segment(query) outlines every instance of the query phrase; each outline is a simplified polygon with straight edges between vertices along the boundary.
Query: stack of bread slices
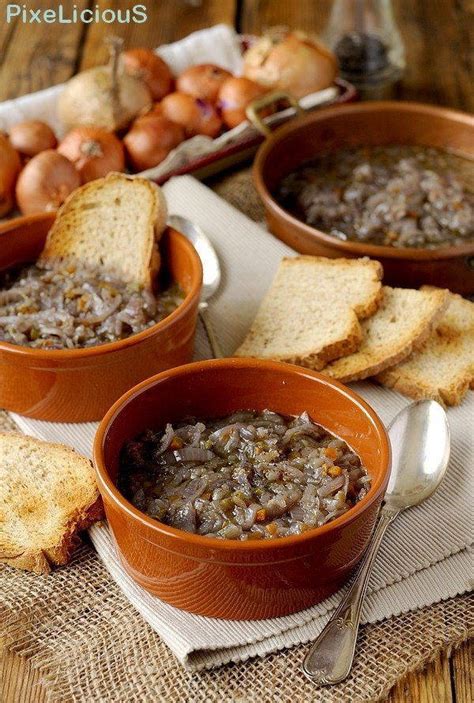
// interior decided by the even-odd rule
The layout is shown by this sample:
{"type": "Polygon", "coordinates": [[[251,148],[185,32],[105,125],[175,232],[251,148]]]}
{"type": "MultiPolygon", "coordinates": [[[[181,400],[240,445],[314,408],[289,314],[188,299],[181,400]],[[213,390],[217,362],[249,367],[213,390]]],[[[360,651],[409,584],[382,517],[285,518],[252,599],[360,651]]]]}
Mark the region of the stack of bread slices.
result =
{"type": "Polygon", "coordinates": [[[293,363],[317,370],[345,383],[373,377],[381,383],[415,399],[432,398],[446,405],[458,405],[474,382],[474,304],[446,290],[427,286],[419,290],[382,286],[383,269],[378,262],[368,259],[329,259],[321,257],[299,256],[283,259],[272,284],[245,339],[235,355],[267,358],[293,363]]]}

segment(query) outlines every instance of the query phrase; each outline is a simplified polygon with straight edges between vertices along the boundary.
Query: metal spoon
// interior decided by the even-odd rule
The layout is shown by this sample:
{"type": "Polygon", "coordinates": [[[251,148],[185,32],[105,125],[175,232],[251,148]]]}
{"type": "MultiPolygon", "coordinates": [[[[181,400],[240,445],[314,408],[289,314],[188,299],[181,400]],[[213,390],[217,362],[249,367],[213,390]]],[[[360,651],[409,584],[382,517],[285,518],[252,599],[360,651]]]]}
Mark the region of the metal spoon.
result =
{"type": "Polygon", "coordinates": [[[221,349],[210,320],[207,299],[208,301],[217,290],[220,284],[221,274],[219,261],[216,253],[211,243],[200,227],[187,218],[177,215],[170,215],[168,218],[168,224],[186,236],[193,244],[201,260],[203,271],[203,282],[201,296],[201,300],[199,304],[199,314],[205,328],[214,357],[219,358],[223,357],[221,349]]]}
{"type": "Polygon", "coordinates": [[[306,656],[301,669],[311,681],[321,684],[335,684],[344,680],[351,671],[363,603],[373,564],[381,542],[387,528],[403,510],[419,504],[435,491],[445,474],[449,460],[450,448],[449,428],[446,413],[437,402],[429,400],[413,403],[398,413],[388,428],[392,447],[392,470],[384,502],[372,539],[359,567],[350,589],[306,656]]]}

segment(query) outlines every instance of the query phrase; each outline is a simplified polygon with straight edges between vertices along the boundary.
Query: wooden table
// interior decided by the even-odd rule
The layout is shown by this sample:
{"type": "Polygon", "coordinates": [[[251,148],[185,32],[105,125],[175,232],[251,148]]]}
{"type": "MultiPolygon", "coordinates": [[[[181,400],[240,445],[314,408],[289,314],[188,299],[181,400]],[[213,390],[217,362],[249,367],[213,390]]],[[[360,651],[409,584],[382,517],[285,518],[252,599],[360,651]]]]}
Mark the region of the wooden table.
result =
{"type": "MultiPolygon", "coordinates": [[[[105,35],[112,33],[123,36],[126,47],[141,46],[154,47],[183,37],[194,30],[222,22],[234,25],[238,31],[259,33],[267,27],[282,24],[311,31],[320,31],[327,19],[331,4],[329,0],[196,0],[146,0],[148,21],[139,25],[61,25],[57,24],[25,25],[17,20],[8,25],[2,17],[0,24],[0,101],[12,98],[62,82],[78,71],[105,62],[107,53],[103,41],[105,35]]],[[[395,13],[406,47],[407,69],[398,93],[398,98],[446,105],[470,111],[474,110],[472,47],[474,35],[474,6],[471,0],[394,0],[395,13]]],[[[395,688],[389,697],[390,703],[471,703],[469,647],[467,643],[451,656],[440,656],[424,672],[409,676],[395,688]]],[[[3,675],[0,681],[0,699],[6,703],[40,703],[46,699],[38,678],[19,657],[9,655],[3,659],[3,675]]],[[[74,0],[79,9],[95,6],[127,9],[132,3],[128,0],[74,0]]],[[[28,5],[35,8],[48,8],[57,5],[47,0],[36,0],[28,5]]],[[[2,0],[0,8],[3,14],[6,1],[2,0]]]]}

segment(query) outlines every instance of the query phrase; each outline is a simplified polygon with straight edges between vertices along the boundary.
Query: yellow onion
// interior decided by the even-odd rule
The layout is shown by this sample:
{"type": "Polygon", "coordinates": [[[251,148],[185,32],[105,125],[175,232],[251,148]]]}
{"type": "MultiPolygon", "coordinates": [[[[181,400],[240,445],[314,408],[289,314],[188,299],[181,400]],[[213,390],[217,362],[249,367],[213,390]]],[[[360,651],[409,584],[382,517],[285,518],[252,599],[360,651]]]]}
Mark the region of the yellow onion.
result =
{"type": "Polygon", "coordinates": [[[80,175],[82,184],[105,176],[112,171],[122,173],[125,169],[125,158],[123,145],[114,134],[103,129],[90,127],[79,127],[70,131],[63,139],[59,145],[57,150],[74,164],[80,175]]]}
{"type": "Polygon", "coordinates": [[[18,123],[12,126],[9,132],[9,138],[12,145],[23,157],[29,158],[45,150],[55,148],[57,143],[56,137],[53,131],[49,125],[39,120],[27,120],[18,123]]]}
{"type": "Polygon", "coordinates": [[[208,136],[212,138],[216,137],[222,129],[222,121],[211,103],[184,93],[177,91],[171,93],[162,100],[160,104],[161,108],[161,113],[168,119],[180,125],[185,129],[186,135],[190,137],[199,134],[208,136]]]}
{"type": "Polygon", "coordinates": [[[172,91],[174,82],[172,73],[163,59],[150,49],[142,48],[135,48],[124,52],[121,57],[127,73],[143,81],[150,91],[153,100],[159,100],[172,91]]]}
{"type": "Polygon", "coordinates": [[[265,93],[266,89],[254,81],[246,77],[232,77],[223,82],[218,95],[218,107],[221,113],[223,120],[227,127],[232,128],[236,126],[247,119],[246,114],[246,108],[251,102],[265,93]]]}
{"type": "Polygon", "coordinates": [[[119,43],[111,43],[111,59],[108,65],[94,68],[81,72],[68,81],[58,100],[58,115],[64,126],[69,129],[82,125],[97,127],[112,131],[124,128],[141,112],[149,107],[152,101],[150,91],[142,80],[127,73],[123,65],[119,65],[119,43]]]}
{"type": "Polygon", "coordinates": [[[181,73],[176,82],[176,87],[177,91],[190,95],[196,98],[214,103],[217,101],[219,91],[224,81],[232,75],[229,71],[219,66],[212,64],[200,64],[192,66],[181,73]]]}
{"type": "Polygon", "coordinates": [[[16,180],[21,168],[21,163],[20,158],[17,152],[12,146],[6,136],[0,133],[0,218],[9,213],[14,205],[14,193],[16,180]]]}
{"type": "Polygon", "coordinates": [[[260,38],[246,53],[244,57],[244,75],[268,88],[287,92],[298,98],[328,87],[333,83],[338,71],[337,60],[334,54],[314,38],[300,31],[286,32],[275,30],[260,38]]]}
{"type": "Polygon", "coordinates": [[[123,140],[129,163],[135,172],[153,168],[163,161],[173,149],[185,139],[185,133],[183,127],[171,121],[158,113],[150,113],[137,119],[130,130],[125,136],[123,140]]]}
{"type": "Polygon", "coordinates": [[[17,181],[16,188],[16,199],[21,212],[25,215],[57,210],[66,199],[70,193],[81,185],[81,180],[79,174],[74,166],[66,157],[51,149],[43,151],[32,158],[23,169],[17,181]]]}

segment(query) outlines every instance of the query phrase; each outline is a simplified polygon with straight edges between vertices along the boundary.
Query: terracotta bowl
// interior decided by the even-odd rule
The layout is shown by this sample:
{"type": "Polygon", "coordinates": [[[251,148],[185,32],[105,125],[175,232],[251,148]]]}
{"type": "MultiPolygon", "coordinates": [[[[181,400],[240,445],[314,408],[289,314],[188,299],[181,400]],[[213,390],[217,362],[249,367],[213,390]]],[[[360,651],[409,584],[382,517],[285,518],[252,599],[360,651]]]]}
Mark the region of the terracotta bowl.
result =
{"type": "MultiPolygon", "coordinates": [[[[161,247],[165,269],[173,280],[179,284],[186,294],[184,301],[176,310],[162,321],[142,332],[120,341],[83,349],[61,350],[42,350],[0,342],[0,407],[37,419],[66,422],[81,422],[101,419],[114,401],[135,384],[155,373],[191,361],[202,275],[200,260],[193,247],[183,235],[171,229],[164,234],[161,247]]],[[[54,219],[54,215],[49,214],[19,218],[0,226],[0,270],[35,261],[42,248],[48,231],[54,219]]]]}
{"type": "Polygon", "coordinates": [[[272,196],[281,179],[305,161],[321,154],[353,147],[397,144],[430,146],[448,150],[465,157],[474,158],[474,116],[449,109],[414,103],[392,102],[370,102],[361,104],[350,104],[321,110],[285,125],[274,132],[260,148],[255,159],[253,172],[255,185],[263,202],[269,227],[276,236],[301,253],[331,257],[352,257],[369,256],[382,262],[385,273],[384,280],[386,284],[416,287],[425,284],[442,286],[463,294],[474,294],[474,242],[434,250],[422,249],[403,249],[339,240],[302,222],[281,207],[272,196]]]}
{"type": "Polygon", "coordinates": [[[380,419],[364,401],[348,388],[315,372],[282,363],[241,358],[198,362],[161,373],[130,390],[110,409],[99,427],[94,443],[94,462],[107,517],[125,570],[141,586],[176,607],[207,616],[234,619],[258,619],[284,615],[310,606],[338,590],[354,569],[368,543],[388,481],[390,468],[389,440],[380,419]],[[169,527],[145,515],[124,498],[115,486],[121,449],[125,443],[147,428],[161,428],[168,422],[174,423],[190,415],[199,418],[220,417],[241,409],[262,410],[266,408],[285,414],[298,414],[306,410],[314,420],[345,440],[360,455],[372,478],[370,491],[353,509],[326,525],[299,535],[260,542],[251,541],[215,540],[169,527]]]}

